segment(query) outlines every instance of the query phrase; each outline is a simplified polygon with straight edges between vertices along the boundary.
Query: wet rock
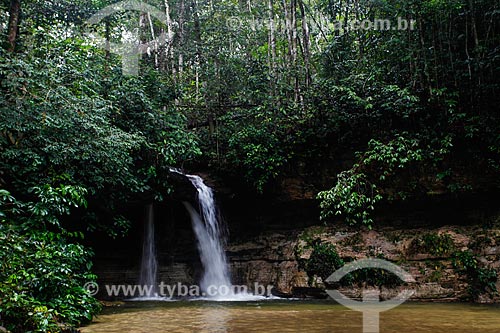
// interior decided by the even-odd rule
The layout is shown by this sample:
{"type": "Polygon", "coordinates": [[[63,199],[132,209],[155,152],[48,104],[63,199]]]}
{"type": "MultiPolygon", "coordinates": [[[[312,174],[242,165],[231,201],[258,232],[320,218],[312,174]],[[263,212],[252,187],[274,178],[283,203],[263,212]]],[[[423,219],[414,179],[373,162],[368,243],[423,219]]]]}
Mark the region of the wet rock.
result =
{"type": "Polygon", "coordinates": [[[310,287],[295,287],[292,289],[292,293],[293,297],[298,298],[306,298],[321,299],[325,299],[329,297],[328,295],[323,289],[310,287]]]}
{"type": "MultiPolygon", "coordinates": [[[[304,246],[305,242],[301,238],[301,234],[313,235],[321,240],[335,245],[339,255],[347,260],[375,257],[383,258],[399,265],[413,276],[415,280],[413,300],[430,301],[456,301],[466,299],[469,295],[467,277],[455,270],[453,266],[453,258],[455,251],[468,249],[467,245],[471,243],[477,230],[475,226],[463,227],[447,226],[433,230],[423,228],[402,230],[394,229],[355,231],[339,231],[332,228],[320,229],[313,227],[300,231],[296,230],[287,234],[282,232],[259,237],[241,244],[230,244],[229,249],[235,281],[244,284],[249,284],[255,282],[274,285],[279,292],[296,294],[298,290],[307,298],[316,293],[306,293],[309,287],[309,278],[305,272],[299,269],[297,259],[308,260],[312,250],[306,249],[301,252],[300,257],[296,259],[294,250],[298,246],[304,246]],[[408,255],[408,247],[414,238],[425,233],[449,234],[455,245],[454,251],[438,255],[427,253],[415,253],[408,255]]],[[[480,262],[484,265],[495,268],[500,267],[500,258],[496,255],[478,257],[480,262]]],[[[381,287],[381,299],[390,299],[397,295],[405,286],[393,288],[381,287]]],[[[341,287],[344,293],[355,298],[362,298],[362,290],[356,287],[341,287]]],[[[478,299],[479,302],[498,302],[498,297],[483,296],[478,299]]],[[[312,286],[323,286],[318,279],[312,279],[312,286]]],[[[498,230],[492,229],[487,234],[495,234],[498,230]]],[[[500,281],[496,284],[500,291],[500,281]]]]}

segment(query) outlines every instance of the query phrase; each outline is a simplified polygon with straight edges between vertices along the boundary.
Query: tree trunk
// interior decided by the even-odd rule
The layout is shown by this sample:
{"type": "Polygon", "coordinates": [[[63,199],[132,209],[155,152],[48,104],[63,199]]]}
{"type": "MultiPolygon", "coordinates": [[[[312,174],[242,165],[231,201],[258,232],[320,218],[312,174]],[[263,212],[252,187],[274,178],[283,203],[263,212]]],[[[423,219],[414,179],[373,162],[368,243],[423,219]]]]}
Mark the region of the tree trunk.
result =
{"type": "Polygon", "coordinates": [[[164,0],[165,7],[165,11],[167,22],[166,21],[167,27],[167,45],[166,49],[167,57],[169,60],[171,66],[171,70],[174,80],[176,76],[176,67],[174,63],[174,52],[173,41],[174,35],[173,30],[173,26],[170,14],[170,9],[169,5],[168,0],[164,0]]]}
{"type": "Polygon", "coordinates": [[[16,42],[18,34],[18,28],[21,4],[20,0],[11,0],[10,4],[9,13],[8,36],[8,41],[9,45],[8,52],[14,52],[16,47],[16,42]]]}
{"type": "Polygon", "coordinates": [[[290,60],[294,81],[294,99],[297,103],[300,99],[300,90],[298,73],[297,58],[297,48],[298,44],[297,40],[298,38],[297,29],[296,0],[290,0],[289,25],[289,30],[290,28],[289,37],[289,49],[291,59],[290,60]]]}
{"type": "Polygon", "coordinates": [[[269,72],[270,80],[271,92],[274,97],[275,91],[276,69],[276,39],[275,35],[274,16],[274,5],[273,0],[268,0],[269,20],[269,47],[270,51],[269,56],[269,72]]]}
{"type": "Polygon", "coordinates": [[[288,4],[287,4],[286,0],[283,0],[283,6],[285,18],[285,29],[287,37],[288,43],[288,60],[290,64],[292,61],[292,43],[291,24],[291,20],[288,8],[288,4]]]}
{"type": "Polygon", "coordinates": [[[302,19],[303,46],[303,53],[305,72],[305,79],[306,87],[309,87],[311,82],[310,65],[310,39],[309,28],[306,17],[304,5],[302,0],[298,0],[300,10],[302,19]]]}
{"type": "Polygon", "coordinates": [[[291,36],[292,43],[291,47],[292,61],[294,66],[296,66],[297,60],[297,35],[298,37],[297,30],[297,25],[296,4],[296,0],[291,0],[290,12],[291,22],[291,30],[292,38],[291,36]]]}
{"type": "Polygon", "coordinates": [[[109,61],[111,54],[110,49],[111,29],[111,25],[109,17],[107,17],[104,19],[105,23],[105,56],[106,61],[109,61]]]}
{"type": "Polygon", "coordinates": [[[195,60],[194,62],[195,70],[196,96],[199,97],[200,93],[200,74],[201,52],[201,29],[198,10],[198,5],[197,0],[194,0],[192,3],[193,12],[194,26],[195,51],[195,60]]]}
{"type": "Polygon", "coordinates": [[[470,9],[469,9],[471,17],[472,32],[474,40],[475,47],[478,47],[479,45],[479,40],[478,35],[476,22],[475,15],[474,6],[474,2],[471,0],[469,0],[469,3],[470,9]]]}
{"type": "Polygon", "coordinates": [[[109,65],[111,57],[110,47],[111,31],[111,23],[109,17],[104,18],[105,26],[105,61],[104,68],[107,73],[109,69],[109,65]]]}
{"type": "Polygon", "coordinates": [[[185,35],[184,29],[185,13],[185,4],[184,0],[180,0],[179,19],[179,31],[178,35],[179,37],[178,58],[178,70],[179,79],[180,81],[181,77],[183,71],[184,63],[184,56],[183,51],[185,35]]]}
{"type": "Polygon", "coordinates": [[[150,13],[147,13],[147,16],[149,23],[151,35],[151,37],[154,42],[154,58],[155,68],[158,69],[158,50],[159,46],[157,41],[156,40],[156,39],[153,22],[151,17],[150,13]]]}

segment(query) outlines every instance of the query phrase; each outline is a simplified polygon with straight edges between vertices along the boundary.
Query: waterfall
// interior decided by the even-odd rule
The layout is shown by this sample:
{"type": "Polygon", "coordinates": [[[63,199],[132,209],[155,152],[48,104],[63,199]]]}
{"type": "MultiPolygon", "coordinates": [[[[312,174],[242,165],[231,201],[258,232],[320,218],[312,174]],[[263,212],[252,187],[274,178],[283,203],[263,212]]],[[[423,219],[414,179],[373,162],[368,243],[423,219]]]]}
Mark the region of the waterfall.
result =
{"type": "Polygon", "coordinates": [[[154,224],[154,208],[152,203],[147,208],[146,218],[144,230],[143,248],[142,255],[140,276],[139,285],[143,286],[147,286],[147,293],[140,297],[152,297],[157,296],[157,265],[155,245],[154,224]]]}
{"type": "Polygon", "coordinates": [[[200,283],[201,291],[205,293],[201,296],[208,296],[210,300],[223,301],[250,301],[266,299],[268,296],[260,295],[254,295],[240,289],[237,292],[231,288],[232,286],[230,277],[228,260],[224,251],[225,239],[225,232],[219,219],[212,189],[205,184],[202,178],[198,176],[185,174],[175,168],[170,168],[170,171],[180,174],[189,179],[193,186],[197,189],[199,206],[199,213],[189,202],[183,202],[191,218],[194,232],[197,239],[197,244],[203,269],[203,274],[200,283]]]}
{"type": "Polygon", "coordinates": [[[195,175],[186,175],[198,192],[198,198],[201,215],[188,203],[184,203],[192,219],[193,229],[198,242],[198,248],[204,271],[200,284],[201,289],[206,291],[209,286],[214,286],[218,287],[231,285],[228,269],[228,263],[223,246],[225,242],[223,230],[221,230],[221,224],[219,220],[212,189],[206,185],[200,177],[195,175]]]}

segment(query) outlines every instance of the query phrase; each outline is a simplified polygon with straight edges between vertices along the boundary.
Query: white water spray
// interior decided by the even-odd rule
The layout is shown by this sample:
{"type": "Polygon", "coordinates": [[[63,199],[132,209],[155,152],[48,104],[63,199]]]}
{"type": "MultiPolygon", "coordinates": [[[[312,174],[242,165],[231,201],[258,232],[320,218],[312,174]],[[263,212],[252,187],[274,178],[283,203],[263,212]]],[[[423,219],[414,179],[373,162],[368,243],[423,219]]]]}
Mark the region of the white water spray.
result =
{"type": "Polygon", "coordinates": [[[198,199],[200,207],[201,217],[198,213],[189,203],[184,203],[191,217],[194,231],[198,241],[198,247],[204,271],[200,284],[201,289],[206,291],[209,286],[214,286],[218,287],[231,285],[228,269],[228,262],[223,248],[225,241],[218,216],[214,198],[211,188],[207,186],[199,176],[191,175],[186,175],[198,192],[198,199]]]}
{"type": "Polygon", "coordinates": [[[188,202],[183,202],[190,215],[192,222],[194,232],[198,242],[198,248],[202,265],[204,270],[200,285],[202,291],[207,292],[210,286],[209,300],[224,301],[250,301],[267,299],[263,296],[258,296],[239,291],[237,292],[232,288],[227,257],[224,251],[225,239],[224,230],[221,223],[218,218],[218,212],[216,206],[212,189],[206,185],[201,177],[194,175],[187,175],[176,169],[171,168],[170,171],[180,174],[188,178],[198,192],[199,209],[200,213],[188,202]],[[214,292],[219,291],[219,294],[214,294],[214,292]],[[228,293],[222,291],[228,291],[228,293]]]}
{"type": "Polygon", "coordinates": [[[156,292],[157,284],[157,263],[155,246],[154,223],[154,211],[153,204],[149,204],[147,208],[146,221],[144,231],[143,250],[142,255],[140,276],[139,285],[148,287],[147,294],[141,296],[143,297],[152,297],[157,296],[156,292]]]}

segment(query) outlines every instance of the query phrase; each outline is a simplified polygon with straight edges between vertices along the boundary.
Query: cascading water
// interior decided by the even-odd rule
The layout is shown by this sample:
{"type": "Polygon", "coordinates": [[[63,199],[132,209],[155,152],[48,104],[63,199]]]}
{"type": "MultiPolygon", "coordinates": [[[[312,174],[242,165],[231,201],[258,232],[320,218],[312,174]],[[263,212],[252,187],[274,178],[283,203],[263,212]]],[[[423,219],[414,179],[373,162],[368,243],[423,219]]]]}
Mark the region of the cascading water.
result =
{"type": "Polygon", "coordinates": [[[146,293],[140,297],[149,297],[149,298],[157,296],[157,263],[155,246],[154,223],[154,208],[152,203],[147,208],[146,221],[144,231],[143,250],[142,255],[140,277],[139,284],[142,286],[147,286],[146,293]]]}
{"type": "Polygon", "coordinates": [[[229,287],[231,283],[229,275],[227,258],[225,254],[223,246],[225,242],[224,235],[221,229],[221,225],[219,221],[214,198],[211,188],[207,186],[199,176],[191,175],[186,175],[198,192],[198,199],[202,218],[198,213],[187,201],[185,205],[191,217],[194,231],[198,241],[198,247],[202,264],[204,269],[204,273],[200,282],[201,289],[206,291],[210,286],[214,286],[219,289],[221,285],[229,287]]]}
{"type": "Polygon", "coordinates": [[[228,261],[224,251],[225,239],[221,223],[220,223],[212,189],[206,185],[201,177],[194,175],[187,175],[176,169],[171,168],[170,171],[186,176],[197,190],[199,205],[201,216],[195,208],[188,202],[183,202],[190,215],[192,222],[194,232],[198,242],[198,248],[204,272],[200,282],[200,287],[203,292],[210,292],[205,296],[209,296],[210,300],[225,301],[246,301],[261,300],[267,297],[249,294],[240,290],[235,294],[231,284],[228,261]]]}

